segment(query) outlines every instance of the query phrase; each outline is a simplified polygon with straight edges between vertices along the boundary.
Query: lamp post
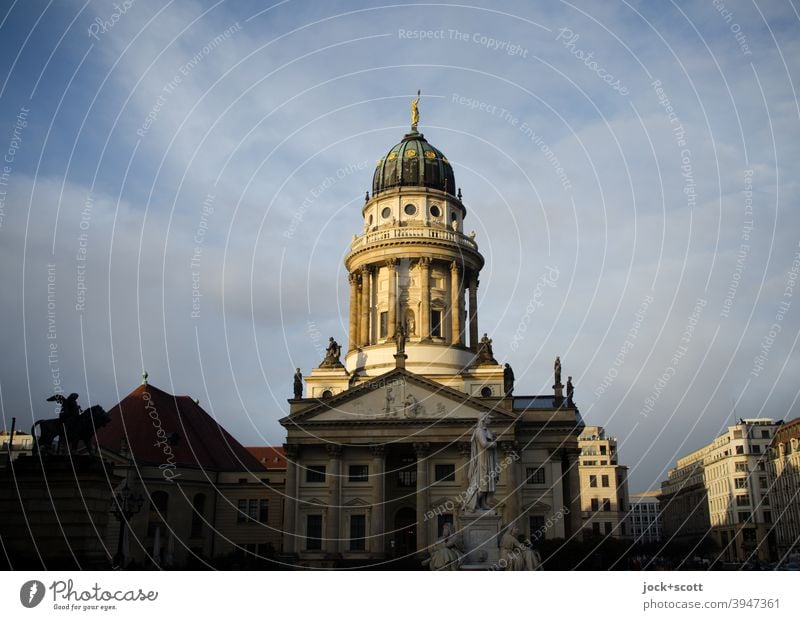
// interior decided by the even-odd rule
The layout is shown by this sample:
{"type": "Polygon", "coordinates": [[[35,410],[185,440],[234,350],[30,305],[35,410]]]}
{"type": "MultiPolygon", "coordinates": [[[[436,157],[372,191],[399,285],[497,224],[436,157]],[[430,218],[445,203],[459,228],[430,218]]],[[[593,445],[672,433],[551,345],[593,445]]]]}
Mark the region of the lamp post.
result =
{"type": "Polygon", "coordinates": [[[114,562],[116,567],[123,568],[124,560],[124,555],[123,544],[126,525],[131,517],[140,511],[144,501],[142,495],[133,495],[130,488],[127,483],[114,497],[114,504],[111,511],[114,516],[119,522],[119,535],[117,551],[114,557],[114,562]]]}

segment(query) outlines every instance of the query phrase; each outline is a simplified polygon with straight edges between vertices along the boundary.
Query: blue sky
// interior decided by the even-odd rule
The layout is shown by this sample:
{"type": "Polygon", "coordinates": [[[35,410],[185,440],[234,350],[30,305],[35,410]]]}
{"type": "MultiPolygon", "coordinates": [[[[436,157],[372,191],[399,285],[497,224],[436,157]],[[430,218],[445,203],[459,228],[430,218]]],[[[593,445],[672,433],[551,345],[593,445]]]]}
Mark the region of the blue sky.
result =
{"type": "Polygon", "coordinates": [[[586,422],[603,425],[620,440],[622,457],[631,468],[631,491],[655,487],[678,456],[706,443],[737,417],[796,418],[800,300],[793,296],[800,239],[797,205],[800,117],[797,99],[800,17],[791,2],[565,3],[380,4],[365,2],[135,2],[4,2],[0,8],[0,155],[11,157],[0,192],[0,255],[2,266],[0,393],[4,425],[51,415],[45,400],[58,381],[88,402],[111,406],[137,385],[143,367],[160,388],[195,397],[245,444],[279,443],[293,367],[312,369],[329,334],[346,341],[347,285],[342,260],[352,234],[361,232],[360,209],[375,163],[407,131],[411,96],[422,89],[420,131],[450,158],[469,213],[464,227],[472,229],[487,261],[480,283],[481,329],[492,335],[496,355],[514,366],[519,394],[548,392],[554,356],[560,355],[586,422]],[[557,268],[557,279],[537,297],[537,280],[557,268]],[[193,308],[193,284],[202,296],[193,308]]]}

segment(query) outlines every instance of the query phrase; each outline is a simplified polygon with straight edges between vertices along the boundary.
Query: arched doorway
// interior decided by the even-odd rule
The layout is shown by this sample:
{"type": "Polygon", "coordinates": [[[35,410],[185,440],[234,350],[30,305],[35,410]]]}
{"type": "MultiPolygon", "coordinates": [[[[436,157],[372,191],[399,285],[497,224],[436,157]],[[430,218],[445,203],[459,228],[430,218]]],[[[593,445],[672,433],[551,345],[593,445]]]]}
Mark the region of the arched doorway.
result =
{"type": "Polygon", "coordinates": [[[416,512],[413,508],[407,507],[403,507],[398,510],[395,516],[394,523],[394,557],[401,557],[411,555],[416,552],[417,544],[417,535],[416,512]]]}

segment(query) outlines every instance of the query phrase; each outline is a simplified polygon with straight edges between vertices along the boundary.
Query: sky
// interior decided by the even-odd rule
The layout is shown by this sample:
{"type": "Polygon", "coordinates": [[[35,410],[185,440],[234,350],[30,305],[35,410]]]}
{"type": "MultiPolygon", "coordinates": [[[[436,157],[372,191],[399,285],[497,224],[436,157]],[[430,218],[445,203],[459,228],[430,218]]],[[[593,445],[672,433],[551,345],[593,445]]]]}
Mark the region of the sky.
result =
{"type": "Polygon", "coordinates": [[[59,389],[110,408],[138,385],[146,368],[150,383],[174,394],[189,394],[245,445],[281,444],[295,366],[307,373],[322,360],[329,335],[347,341],[348,287],[343,260],[353,234],[362,232],[360,209],[376,163],[408,130],[410,101],[420,89],[420,130],[451,162],[469,214],[465,221],[486,260],[479,290],[480,330],[492,336],[497,361],[513,365],[517,394],[551,393],[553,360],[559,354],[585,423],[604,426],[619,441],[620,460],[630,467],[630,492],[657,488],[677,458],[707,443],[740,418],[791,419],[799,415],[800,213],[798,202],[800,171],[800,16],[795,2],[532,2],[410,3],[276,1],[272,2],[7,1],[0,3],[0,381],[2,428],[55,415],[47,397],[59,389]]]}

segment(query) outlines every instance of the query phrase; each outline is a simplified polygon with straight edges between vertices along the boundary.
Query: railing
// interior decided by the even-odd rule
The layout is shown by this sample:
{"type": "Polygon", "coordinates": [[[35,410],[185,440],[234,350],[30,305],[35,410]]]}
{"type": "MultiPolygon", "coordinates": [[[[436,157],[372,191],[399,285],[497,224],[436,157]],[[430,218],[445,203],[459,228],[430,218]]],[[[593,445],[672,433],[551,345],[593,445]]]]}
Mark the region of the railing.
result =
{"type": "Polygon", "coordinates": [[[428,239],[443,240],[463,246],[477,252],[478,246],[474,239],[459,232],[444,228],[432,227],[393,227],[369,232],[355,238],[351,245],[351,250],[355,251],[385,241],[411,239],[428,239]]]}

